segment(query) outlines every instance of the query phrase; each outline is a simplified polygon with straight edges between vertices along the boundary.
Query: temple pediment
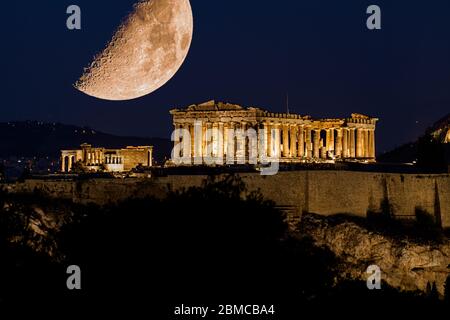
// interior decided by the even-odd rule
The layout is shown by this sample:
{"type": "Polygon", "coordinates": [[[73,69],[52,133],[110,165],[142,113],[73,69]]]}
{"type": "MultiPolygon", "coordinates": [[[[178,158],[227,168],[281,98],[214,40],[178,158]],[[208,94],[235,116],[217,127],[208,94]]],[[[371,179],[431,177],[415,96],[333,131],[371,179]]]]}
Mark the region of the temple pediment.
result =
{"type": "Polygon", "coordinates": [[[195,111],[199,112],[216,111],[236,111],[245,109],[241,106],[234,104],[219,102],[214,101],[216,100],[212,100],[199,104],[192,105],[188,107],[187,107],[186,111],[195,111]]]}

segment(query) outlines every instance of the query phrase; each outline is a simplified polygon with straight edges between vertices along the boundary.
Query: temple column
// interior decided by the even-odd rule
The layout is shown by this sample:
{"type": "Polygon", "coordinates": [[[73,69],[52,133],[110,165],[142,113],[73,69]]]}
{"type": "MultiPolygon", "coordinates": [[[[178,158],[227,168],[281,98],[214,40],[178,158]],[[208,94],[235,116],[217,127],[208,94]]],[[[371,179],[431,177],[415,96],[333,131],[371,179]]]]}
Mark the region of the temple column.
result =
{"type": "Polygon", "coordinates": [[[223,142],[224,154],[225,158],[227,157],[228,153],[228,134],[229,124],[227,123],[225,123],[223,129],[223,142]]]}
{"type": "Polygon", "coordinates": [[[240,164],[244,164],[246,160],[247,145],[246,126],[247,125],[245,122],[241,122],[238,137],[238,148],[237,153],[238,161],[240,164]]]}
{"type": "Polygon", "coordinates": [[[72,160],[72,156],[69,155],[68,158],[68,163],[67,172],[70,172],[72,169],[72,164],[73,166],[72,160]]]}
{"type": "Polygon", "coordinates": [[[266,149],[268,157],[272,157],[274,148],[273,147],[272,134],[273,136],[272,129],[272,125],[269,123],[267,123],[266,137],[267,145],[267,149],[266,149]]]}
{"type": "Polygon", "coordinates": [[[184,123],[186,124],[183,124],[183,134],[182,132],[183,138],[183,160],[184,164],[191,164],[191,143],[190,130],[190,126],[188,123],[184,123]]]}
{"type": "Polygon", "coordinates": [[[369,129],[367,129],[367,158],[371,158],[372,150],[371,152],[372,147],[371,140],[371,130],[369,129]]]}
{"type": "Polygon", "coordinates": [[[373,130],[369,130],[369,157],[373,159],[375,159],[375,131],[373,130]]]}
{"type": "Polygon", "coordinates": [[[360,130],[361,138],[361,142],[360,157],[363,158],[365,157],[365,130],[363,129],[360,130]]]}
{"type": "Polygon", "coordinates": [[[333,128],[331,129],[330,130],[330,148],[328,150],[334,157],[335,153],[335,129],[333,128]]]}
{"type": "Polygon", "coordinates": [[[304,138],[304,130],[303,126],[300,126],[298,129],[298,157],[303,159],[305,151],[304,138]]]}
{"type": "Polygon", "coordinates": [[[318,129],[314,130],[314,143],[313,150],[315,160],[320,158],[320,130],[316,130],[318,129]]]}
{"type": "Polygon", "coordinates": [[[214,158],[217,157],[218,153],[218,123],[214,122],[213,124],[212,122],[212,143],[211,141],[212,147],[212,155],[214,158]]]}
{"type": "Polygon", "coordinates": [[[207,125],[206,123],[202,121],[202,157],[206,157],[207,153],[207,125]]]}
{"type": "Polygon", "coordinates": [[[207,162],[211,163],[211,158],[213,155],[213,124],[209,122],[207,122],[206,125],[206,141],[205,146],[206,152],[205,156],[207,157],[209,161],[207,162]]]}
{"type": "Polygon", "coordinates": [[[336,145],[335,156],[341,158],[342,156],[342,150],[343,134],[343,130],[342,128],[338,128],[337,131],[337,138],[336,145]]]}
{"type": "Polygon", "coordinates": [[[218,123],[217,140],[217,148],[218,148],[217,152],[217,156],[218,160],[217,163],[219,164],[223,164],[224,162],[224,124],[221,122],[218,123]]]}
{"type": "Polygon", "coordinates": [[[177,161],[180,159],[181,147],[180,140],[181,136],[180,131],[180,125],[178,124],[174,124],[174,128],[175,128],[173,135],[173,138],[174,146],[172,158],[173,161],[177,161]]]}
{"type": "Polygon", "coordinates": [[[257,153],[258,161],[263,158],[263,156],[266,154],[264,153],[265,147],[265,135],[263,134],[265,129],[265,125],[262,123],[258,123],[257,126],[257,140],[258,138],[257,145],[257,153]]]}
{"type": "Polygon", "coordinates": [[[365,129],[363,129],[362,134],[363,139],[363,143],[362,146],[363,146],[362,150],[362,154],[363,158],[368,158],[369,156],[369,132],[365,129]]]}
{"type": "Polygon", "coordinates": [[[356,152],[355,137],[355,133],[356,129],[354,128],[350,128],[350,132],[349,137],[350,141],[349,146],[350,144],[350,157],[352,158],[356,158],[356,152]]]}
{"type": "Polygon", "coordinates": [[[234,164],[236,159],[235,148],[235,138],[236,140],[235,131],[235,123],[231,122],[227,131],[227,164],[234,164]]]}
{"type": "MultiPolygon", "coordinates": [[[[326,145],[325,154],[326,154],[331,151],[331,140],[332,142],[331,135],[331,129],[326,129],[326,145]]],[[[327,157],[326,155],[325,158],[327,157]]]]}
{"type": "Polygon", "coordinates": [[[362,158],[363,156],[363,136],[363,132],[361,128],[358,128],[356,131],[356,158],[362,158]]]}
{"type": "Polygon", "coordinates": [[[326,130],[325,142],[322,138],[320,141],[320,155],[321,159],[327,159],[327,152],[328,148],[329,147],[325,146],[328,133],[328,130],[326,130]]]}
{"type": "Polygon", "coordinates": [[[349,132],[347,128],[343,128],[342,131],[343,135],[342,140],[342,158],[348,158],[349,156],[349,132]]]}
{"type": "Polygon", "coordinates": [[[289,128],[287,124],[282,124],[283,136],[283,149],[282,156],[285,158],[289,157],[289,128]]]}
{"type": "Polygon", "coordinates": [[[249,123],[248,125],[246,134],[247,138],[247,163],[252,164],[257,164],[259,155],[259,147],[260,143],[258,133],[260,125],[257,123],[249,123]]]}
{"type": "Polygon", "coordinates": [[[195,154],[195,125],[193,124],[192,123],[189,127],[190,136],[191,140],[190,139],[191,153],[191,159],[195,154]]]}
{"type": "Polygon", "coordinates": [[[63,154],[61,157],[61,172],[65,172],[65,157],[63,154]]]}
{"type": "Polygon", "coordinates": [[[290,128],[290,152],[289,156],[292,158],[297,158],[297,128],[295,125],[291,125],[290,128]]]}
{"type": "Polygon", "coordinates": [[[274,127],[274,142],[273,140],[274,148],[274,156],[279,159],[281,158],[281,139],[280,134],[281,136],[280,128],[280,124],[275,124],[274,127]]]}
{"type": "Polygon", "coordinates": [[[305,137],[306,145],[306,157],[309,159],[311,159],[313,155],[313,151],[312,136],[312,129],[310,128],[306,128],[306,139],[305,137]]]}
{"type": "Polygon", "coordinates": [[[197,165],[201,165],[203,162],[203,122],[201,121],[196,121],[194,125],[194,163],[197,165]]]}

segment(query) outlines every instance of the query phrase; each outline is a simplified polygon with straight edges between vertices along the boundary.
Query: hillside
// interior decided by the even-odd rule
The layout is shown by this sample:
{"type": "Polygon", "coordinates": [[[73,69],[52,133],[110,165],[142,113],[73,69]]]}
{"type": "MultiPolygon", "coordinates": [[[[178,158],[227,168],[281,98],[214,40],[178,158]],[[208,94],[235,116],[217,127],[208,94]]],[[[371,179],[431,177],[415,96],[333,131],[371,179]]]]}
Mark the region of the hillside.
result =
{"type": "Polygon", "coordinates": [[[79,127],[71,125],[66,125],[58,123],[48,123],[32,121],[26,121],[24,122],[16,122],[0,123],[0,157],[4,158],[13,157],[43,157],[58,158],[60,154],[60,149],[69,149],[76,148],[83,143],[89,143],[95,146],[111,148],[119,148],[127,146],[150,145],[154,146],[154,157],[158,162],[170,155],[171,149],[171,144],[170,140],[161,138],[146,138],[118,136],[101,132],[88,127],[79,127]]]}
{"type": "MultiPolygon", "coordinates": [[[[416,141],[405,144],[398,147],[393,150],[386,153],[378,157],[377,160],[381,162],[402,163],[412,163],[418,161],[419,156],[420,142],[432,140],[434,142],[440,144],[445,144],[450,143],[450,113],[444,117],[436,122],[431,127],[427,129],[423,136],[416,141]]],[[[444,149],[448,150],[449,146],[444,149]]]]}

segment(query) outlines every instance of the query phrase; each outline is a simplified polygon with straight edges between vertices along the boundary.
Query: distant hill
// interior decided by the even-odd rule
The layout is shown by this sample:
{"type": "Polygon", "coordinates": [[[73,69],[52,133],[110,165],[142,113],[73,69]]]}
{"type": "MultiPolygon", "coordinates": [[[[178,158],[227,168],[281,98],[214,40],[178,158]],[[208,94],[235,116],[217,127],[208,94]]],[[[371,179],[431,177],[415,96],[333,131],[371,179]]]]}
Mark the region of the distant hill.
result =
{"type": "Polygon", "coordinates": [[[419,157],[420,147],[420,141],[432,140],[433,142],[438,143],[444,144],[446,145],[445,149],[448,150],[449,148],[447,144],[450,144],[450,114],[446,115],[446,116],[439,120],[429,128],[426,131],[423,136],[416,141],[405,144],[398,147],[393,150],[386,153],[378,157],[377,160],[381,162],[402,163],[411,163],[417,161],[419,157]]]}
{"type": "Polygon", "coordinates": [[[95,146],[110,148],[120,148],[128,146],[150,145],[154,147],[154,158],[159,161],[169,156],[172,148],[170,140],[161,138],[147,138],[118,136],[101,132],[88,127],[81,127],[56,123],[49,123],[33,121],[27,121],[23,122],[16,122],[0,123],[0,157],[4,158],[13,156],[22,157],[45,157],[58,158],[62,149],[73,149],[78,147],[83,143],[89,143],[95,146]]]}

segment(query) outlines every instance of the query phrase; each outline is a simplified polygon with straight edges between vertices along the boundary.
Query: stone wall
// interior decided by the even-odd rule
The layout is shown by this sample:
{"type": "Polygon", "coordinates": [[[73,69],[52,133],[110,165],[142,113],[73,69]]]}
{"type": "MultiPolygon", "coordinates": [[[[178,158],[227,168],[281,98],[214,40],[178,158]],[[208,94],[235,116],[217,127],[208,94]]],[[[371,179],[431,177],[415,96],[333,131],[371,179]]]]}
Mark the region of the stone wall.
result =
{"type": "MultiPolygon", "coordinates": [[[[450,174],[437,175],[423,174],[398,174],[376,173],[344,171],[293,171],[281,172],[274,176],[262,176],[256,173],[240,174],[250,191],[259,189],[266,198],[273,200],[280,206],[295,208],[298,215],[305,211],[322,215],[349,214],[365,218],[368,212],[381,212],[383,207],[390,207],[393,215],[406,218],[415,216],[416,210],[426,211],[441,220],[444,227],[450,227],[450,174]]],[[[101,204],[118,201],[130,197],[143,197],[147,196],[164,197],[168,188],[177,189],[200,185],[206,176],[174,175],[150,179],[96,179],[81,181],[68,181],[30,180],[12,185],[5,185],[11,192],[30,192],[36,189],[52,196],[73,199],[78,202],[87,203],[91,202],[101,204]]]]}

